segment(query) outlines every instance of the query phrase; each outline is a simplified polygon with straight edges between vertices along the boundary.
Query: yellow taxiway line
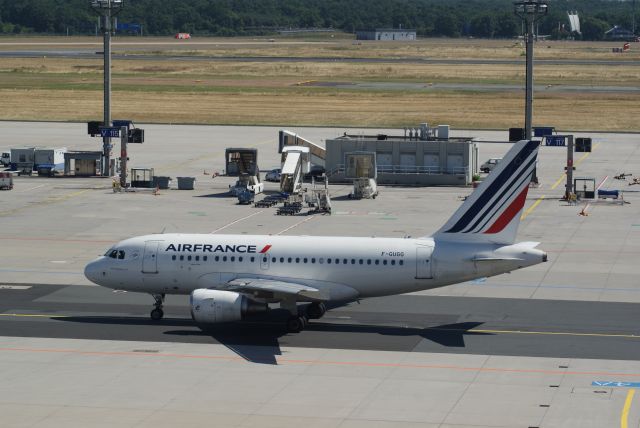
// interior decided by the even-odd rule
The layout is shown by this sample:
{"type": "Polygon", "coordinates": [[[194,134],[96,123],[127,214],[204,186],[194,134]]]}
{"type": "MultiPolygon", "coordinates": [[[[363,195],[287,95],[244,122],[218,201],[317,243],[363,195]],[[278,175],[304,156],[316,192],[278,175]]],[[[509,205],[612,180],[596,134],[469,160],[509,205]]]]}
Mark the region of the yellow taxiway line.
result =
{"type": "Polygon", "coordinates": [[[629,414],[632,401],[635,394],[635,389],[630,389],[627,394],[627,395],[621,416],[620,423],[621,428],[628,428],[628,416],[629,414]]]}

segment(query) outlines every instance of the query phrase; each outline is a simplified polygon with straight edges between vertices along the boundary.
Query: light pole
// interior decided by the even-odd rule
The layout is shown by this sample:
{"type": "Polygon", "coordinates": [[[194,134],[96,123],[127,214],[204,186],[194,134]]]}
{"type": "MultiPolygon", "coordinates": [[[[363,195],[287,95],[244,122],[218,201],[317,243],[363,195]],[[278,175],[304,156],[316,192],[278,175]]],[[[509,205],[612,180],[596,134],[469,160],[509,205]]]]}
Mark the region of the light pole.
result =
{"type": "MultiPolygon", "coordinates": [[[[104,127],[111,127],[111,37],[113,30],[113,22],[114,18],[122,9],[124,5],[124,0],[90,0],[91,8],[100,16],[101,28],[103,35],[104,73],[104,127]]],[[[102,176],[110,176],[111,138],[107,136],[103,138],[103,155],[102,176]]]]}
{"type": "Polygon", "coordinates": [[[532,139],[532,113],[533,91],[533,55],[534,33],[535,23],[543,16],[547,14],[548,8],[545,0],[521,0],[514,2],[515,14],[522,19],[526,29],[526,88],[525,111],[525,139],[532,139]]]}

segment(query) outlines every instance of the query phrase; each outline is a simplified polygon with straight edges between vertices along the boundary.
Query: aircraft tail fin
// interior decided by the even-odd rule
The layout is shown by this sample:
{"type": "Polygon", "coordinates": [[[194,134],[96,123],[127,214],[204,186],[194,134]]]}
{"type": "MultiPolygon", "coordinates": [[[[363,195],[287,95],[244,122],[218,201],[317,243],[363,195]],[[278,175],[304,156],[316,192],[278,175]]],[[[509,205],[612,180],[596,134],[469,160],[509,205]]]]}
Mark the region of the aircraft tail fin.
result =
{"type": "Polygon", "coordinates": [[[515,144],[487,177],[466,200],[440,230],[433,235],[434,240],[459,241],[484,243],[507,244],[514,244],[521,215],[526,199],[528,189],[536,163],[539,141],[531,140],[522,140],[515,144]]]}

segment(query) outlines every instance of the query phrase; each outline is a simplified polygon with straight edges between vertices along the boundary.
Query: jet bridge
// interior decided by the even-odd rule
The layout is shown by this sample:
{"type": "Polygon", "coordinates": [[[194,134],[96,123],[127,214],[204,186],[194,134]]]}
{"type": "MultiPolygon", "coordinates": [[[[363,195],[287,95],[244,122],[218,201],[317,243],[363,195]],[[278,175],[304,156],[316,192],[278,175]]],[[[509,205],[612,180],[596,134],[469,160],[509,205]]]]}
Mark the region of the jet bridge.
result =
{"type": "Polygon", "coordinates": [[[310,168],[310,151],[308,147],[296,146],[289,146],[282,149],[281,162],[281,172],[280,191],[292,194],[298,194],[302,189],[303,175],[309,172],[310,168]]]}
{"type": "Polygon", "coordinates": [[[290,146],[294,146],[305,147],[309,149],[309,159],[311,164],[325,167],[326,149],[292,132],[285,130],[279,130],[279,146],[278,153],[282,153],[284,148],[290,146]]]}
{"type": "Polygon", "coordinates": [[[258,167],[257,160],[258,150],[253,148],[227,148],[225,152],[225,160],[226,176],[239,176],[245,174],[252,176],[257,176],[258,167]]]}

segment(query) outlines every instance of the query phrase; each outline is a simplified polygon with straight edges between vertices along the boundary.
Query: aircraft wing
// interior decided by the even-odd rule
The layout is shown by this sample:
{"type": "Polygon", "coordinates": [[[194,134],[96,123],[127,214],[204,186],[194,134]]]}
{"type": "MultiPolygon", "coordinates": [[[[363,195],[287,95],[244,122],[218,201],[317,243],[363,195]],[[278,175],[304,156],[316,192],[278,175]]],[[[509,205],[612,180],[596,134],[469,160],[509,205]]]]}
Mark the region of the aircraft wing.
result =
{"type": "Polygon", "coordinates": [[[295,296],[297,300],[312,301],[325,301],[329,298],[318,289],[299,283],[257,278],[237,278],[228,282],[226,290],[240,292],[251,294],[267,294],[283,296],[295,296]]]}

